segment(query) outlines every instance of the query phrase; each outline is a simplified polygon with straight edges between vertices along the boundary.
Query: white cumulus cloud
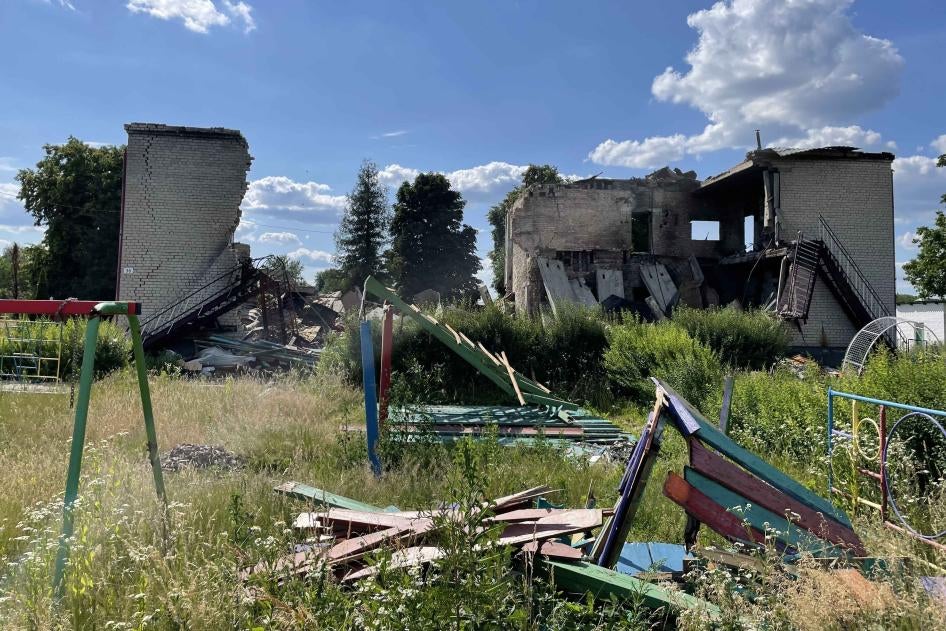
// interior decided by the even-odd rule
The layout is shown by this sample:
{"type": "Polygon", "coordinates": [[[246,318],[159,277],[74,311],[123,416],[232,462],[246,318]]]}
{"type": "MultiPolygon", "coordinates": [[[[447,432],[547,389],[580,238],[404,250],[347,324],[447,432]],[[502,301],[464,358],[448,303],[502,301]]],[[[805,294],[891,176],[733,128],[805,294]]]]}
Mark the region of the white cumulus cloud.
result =
{"type": "MultiPolygon", "coordinates": [[[[818,128],[808,129],[805,136],[791,137],[784,137],[771,142],[772,146],[806,148],[832,146],[844,146],[871,147],[881,143],[881,134],[873,130],[863,128],[857,125],[848,126],[825,126],[818,128]]],[[[888,142],[888,148],[892,148],[888,142]]]]}
{"type": "Polygon", "coordinates": [[[321,250],[317,250],[301,247],[288,253],[287,256],[294,259],[306,259],[312,262],[316,263],[320,262],[324,263],[333,264],[335,257],[333,253],[321,250]]]}
{"type": "Polygon", "coordinates": [[[939,154],[946,154],[946,134],[944,134],[939,136],[930,143],[930,147],[935,150],[939,154]]]}
{"type": "Polygon", "coordinates": [[[133,13],[142,13],[161,20],[181,20],[186,28],[194,32],[206,34],[212,27],[229,25],[234,19],[242,22],[246,34],[256,28],[255,22],[252,16],[252,7],[247,3],[239,1],[222,0],[219,6],[212,0],[129,0],[125,6],[133,13]]]}
{"type": "MultiPolygon", "coordinates": [[[[898,93],[903,60],[890,41],[861,33],[853,25],[847,12],[853,0],[792,0],[774,3],[763,0],[726,0],[688,16],[688,25],[699,33],[697,43],[685,57],[690,69],[684,72],[669,67],[654,79],[651,90],[658,101],[688,105],[701,111],[708,121],[702,132],[685,137],[685,153],[698,154],[720,149],[752,146],[756,127],[762,129],[768,137],[816,142],[823,140],[854,139],[860,144],[876,144],[881,140],[877,132],[848,125],[852,119],[883,106],[898,93]]],[[[588,154],[598,164],[655,166],[653,154],[658,148],[666,155],[681,156],[679,134],[652,137],[642,141],[605,141],[588,154]]]]}
{"type": "Polygon", "coordinates": [[[257,240],[261,243],[270,243],[288,245],[301,245],[301,241],[297,235],[291,232],[287,232],[265,232],[259,236],[257,240]]]}
{"type": "Polygon", "coordinates": [[[686,145],[686,137],[682,134],[676,134],[671,136],[659,136],[647,138],[643,141],[627,140],[619,142],[609,139],[601,143],[589,154],[589,159],[598,164],[636,168],[654,168],[680,159],[684,156],[686,145]]]}
{"type": "MultiPolygon", "coordinates": [[[[450,182],[453,188],[469,199],[491,195],[500,192],[508,191],[519,183],[523,174],[527,167],[500,161],[494,161],[486,164],[448,172],[442,172],[450,182]]],[[[384,184],[395,187],[406,181],[411,181],[422,172],[418,169],[407,167],[397,164],[389,164],[379,171],[379,180],[384,184]]]]}
{"type": "Polygon", "coordinates": [[[315,182],[299,182],[285,176],[267,176],[250,182],[242,206],[245,211],[273,216],[297,216],[301,214],[318,215],[336,215],[345,208],[346,200],[345,195],[332,195],[330,186],[315,182]]]}

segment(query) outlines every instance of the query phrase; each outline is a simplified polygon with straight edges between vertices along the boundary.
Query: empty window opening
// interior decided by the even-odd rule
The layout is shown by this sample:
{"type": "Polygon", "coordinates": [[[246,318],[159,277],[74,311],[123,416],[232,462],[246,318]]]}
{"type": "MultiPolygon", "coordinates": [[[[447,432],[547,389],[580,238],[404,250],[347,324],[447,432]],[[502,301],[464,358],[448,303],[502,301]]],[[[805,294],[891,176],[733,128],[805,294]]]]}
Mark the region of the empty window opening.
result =
{"type": "Polygon", "coordinates": [[[754,215],[745,216],[744,224],[745,246],[747,251],[751,251],[755,250],[755,219],[754,215]]]}
{"type": "Polygon", "coordinates": [[[631,233],[632,247],[634,252],[643,252],[647,253],[651,252],[651,214],[648,210],[647,212],[636,212],[632,214],[631,229],[631,233]]]}
{"type": "Polygon", "coordinates": [[[720,229],[720,222],[716,221],[691,221],[691,240],[698,241],[719,241],[720,229]]]}
{"type": "Polygon", "coordinates": [[[566,271],[579,272],[587,272],[592,271],[595,260],[593,251],[558,251],[555,257],[561,261],[566,271]]]}

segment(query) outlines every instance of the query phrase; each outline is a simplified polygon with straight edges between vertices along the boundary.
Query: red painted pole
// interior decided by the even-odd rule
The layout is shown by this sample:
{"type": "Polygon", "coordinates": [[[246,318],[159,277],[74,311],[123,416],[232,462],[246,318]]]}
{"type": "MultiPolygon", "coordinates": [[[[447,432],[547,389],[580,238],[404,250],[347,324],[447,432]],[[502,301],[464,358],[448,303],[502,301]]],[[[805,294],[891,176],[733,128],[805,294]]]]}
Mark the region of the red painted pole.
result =
{"type": "Polygon", "coordinates": [[[885,469],[884,464],[884,454],[886,447],[887,432],[886,425],[886,407],[880,404],[879,409],[879,462],[881,501],[881,512],[882,522],[887,522],[887,517],[888,503],[887,499],[888,491],[886,478],[884,474],[885,469]]]}
{"type": "Polygon", "coordinates": [[[384,423],[388,416],[389,390],[390,386],[393,345],[393,307],[385,302],[382,326],[379,405],[379,425],[384,423]]]}

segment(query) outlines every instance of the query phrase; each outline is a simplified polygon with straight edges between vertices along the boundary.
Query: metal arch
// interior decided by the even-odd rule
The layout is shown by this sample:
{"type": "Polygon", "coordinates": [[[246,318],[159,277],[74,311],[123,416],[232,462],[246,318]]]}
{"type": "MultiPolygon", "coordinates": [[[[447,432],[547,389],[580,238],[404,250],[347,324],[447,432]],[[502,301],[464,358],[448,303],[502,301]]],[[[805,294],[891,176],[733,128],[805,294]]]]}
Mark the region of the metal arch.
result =
{"type": "Polygon", "coordinates": [[[885,316],[876,319],[864,326],[852,339],[847,348],[842,364],[842,370],[848,366],[852,366],[858,375],[862,373],[869,355],[879,340],[886,338],[889,344],[900,350],[907,350],[914,347],[917,343],[916,331],[923,330],[922,345],[939,344],[940,341],[934,332],[921,322],[909,320],[892,316],[885,316]],[[903,331],[908,328],[913,331],[913,336],[908,337],[903,331]]]}

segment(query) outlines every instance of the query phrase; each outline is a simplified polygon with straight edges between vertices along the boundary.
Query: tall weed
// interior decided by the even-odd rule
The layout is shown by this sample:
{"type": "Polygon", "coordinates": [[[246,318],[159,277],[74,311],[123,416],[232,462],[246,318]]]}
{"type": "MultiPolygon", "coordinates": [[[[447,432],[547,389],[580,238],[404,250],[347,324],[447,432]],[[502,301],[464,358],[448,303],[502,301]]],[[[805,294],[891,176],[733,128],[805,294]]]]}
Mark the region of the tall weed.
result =
{"type": "Polygon", "coordinates": [[[784,323],[762,310],[741,311],[732,307],[701,309],[679,307],[674,312],[672,321],[687,331],[691,337],[700,341],[714,350],[723,362],[733,367],[755,370],[767,368],[784,355],[790,341],[790,334],[784,323]]]}

